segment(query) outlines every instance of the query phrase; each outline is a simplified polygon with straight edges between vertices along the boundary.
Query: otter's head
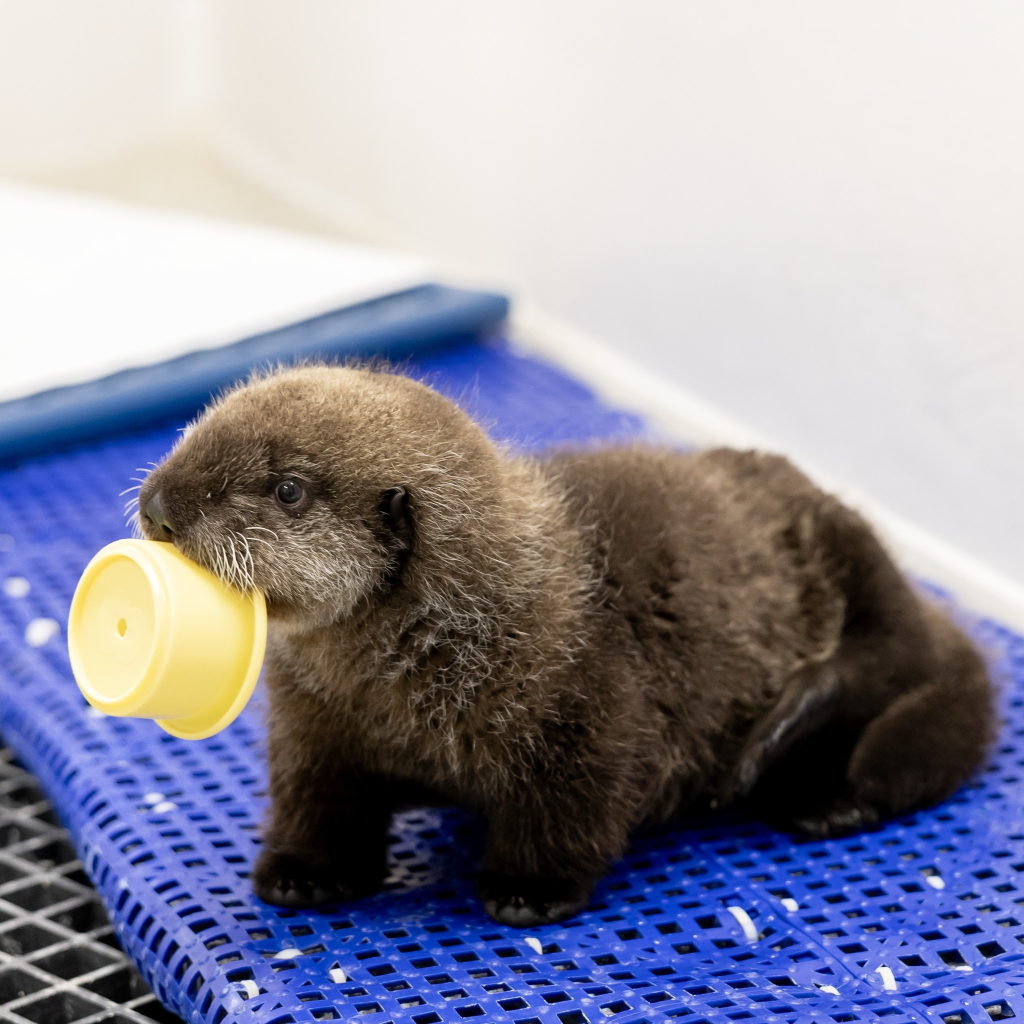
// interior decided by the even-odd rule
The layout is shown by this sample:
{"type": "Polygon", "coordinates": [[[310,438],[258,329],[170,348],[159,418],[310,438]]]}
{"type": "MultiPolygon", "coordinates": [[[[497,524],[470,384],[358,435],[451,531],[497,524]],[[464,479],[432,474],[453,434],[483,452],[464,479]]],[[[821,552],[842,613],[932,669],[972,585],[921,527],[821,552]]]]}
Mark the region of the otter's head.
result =
{"type": "Polygon", "coordinates": [[[242,590],[258,588],[266,594],[270,617],[301,627],[325,625],[350,613],[360,601],[394,589],[415,549],[435,531],[431,524],[451,503],[444,493],[446,468],[454,459],[462,476],[486,478],[499,459],[487,438],[460,410],[430,388],[403,377],[361,369],[315,366],[278,372],[233,391],[205,411],[166,458],[146,479],[139,494],[139,524],[147,539],[170,542],[226,582],[242,590]]]}

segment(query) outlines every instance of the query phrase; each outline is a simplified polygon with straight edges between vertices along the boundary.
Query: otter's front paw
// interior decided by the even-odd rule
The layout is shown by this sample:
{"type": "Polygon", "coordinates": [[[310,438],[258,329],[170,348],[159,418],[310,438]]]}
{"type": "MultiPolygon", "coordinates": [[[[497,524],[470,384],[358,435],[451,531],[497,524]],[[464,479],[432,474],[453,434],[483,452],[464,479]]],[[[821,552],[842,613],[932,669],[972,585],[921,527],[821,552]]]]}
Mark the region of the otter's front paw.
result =
{"type": "Polygon", "coordinates": [[[591,885],[562,879],[538,879],[504,875],[495,872],[486,871],[479,873],[478,890],[487,914],[500,923],[514,927],[528,927],[552,923],[573,916],[585,907],[590,895],[591,885]]]}
{"type": "Polygon", "coordinates": [[[350,900],[365,895],[376,887],[369,882],[363,883],[342,879],[340,869],[331,865],[315,865],[296,857],[263,850],[258,859],[252,876],[253,888],[257,896],[265,902],[273,905],[296,908],[317,906],[326,903],[350,900]]]}

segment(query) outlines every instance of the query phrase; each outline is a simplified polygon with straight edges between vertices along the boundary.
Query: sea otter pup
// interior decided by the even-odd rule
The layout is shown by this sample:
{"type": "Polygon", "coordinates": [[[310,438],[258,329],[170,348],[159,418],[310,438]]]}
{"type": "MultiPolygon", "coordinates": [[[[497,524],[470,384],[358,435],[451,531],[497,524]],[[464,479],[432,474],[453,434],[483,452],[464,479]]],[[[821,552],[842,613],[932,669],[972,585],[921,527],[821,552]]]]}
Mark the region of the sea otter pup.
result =
{"type": "Polygon", "coordinates": [[[991,692],[983,662],[963,635],[906,584],[866,523],[778,456],[721,449],[692,454],[645,447],[585,449],[540,459],[511,457],[447,398],[407,377],[355,368],[309,366],[254,379],[207,408],[140,490],[141,526],[237,587],[264,590],[271,622],[265,676],[269,697],[270,816],[253,878],[256,894],[273,905],[305,906],[368,894],[383,880],[389,814],[412,796],[452,802],[484,814],[489,827],[478,888],[487,912],[502,924],[524,927],[566,918],[585,906],[595,881],[622,852],[637,825],[746,798],[756,810],[821,837],[842,833],[947,797],[978,767],[991,731],[991,692]]]}

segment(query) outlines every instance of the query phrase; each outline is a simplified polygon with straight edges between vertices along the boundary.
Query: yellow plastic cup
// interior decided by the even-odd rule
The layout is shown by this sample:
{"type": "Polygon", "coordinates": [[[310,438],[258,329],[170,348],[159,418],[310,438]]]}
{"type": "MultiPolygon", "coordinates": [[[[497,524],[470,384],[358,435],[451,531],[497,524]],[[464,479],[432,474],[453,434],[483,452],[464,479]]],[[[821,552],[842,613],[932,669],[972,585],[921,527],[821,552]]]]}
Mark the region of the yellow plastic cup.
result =
{"type": "Polygon", "coordinates": [[[240,714],[255,687],[265,652],[267,625],[265,599],[259,590],[246,595],[231,588],[168,543],[122,539],[106,546],[93,557],[78,583],[71,605],[67,634],[71,664],[78,685],[91,706],[109,715],[152,718],[171,735],[187,739],[204,739],[222,730],[240,714]]]}

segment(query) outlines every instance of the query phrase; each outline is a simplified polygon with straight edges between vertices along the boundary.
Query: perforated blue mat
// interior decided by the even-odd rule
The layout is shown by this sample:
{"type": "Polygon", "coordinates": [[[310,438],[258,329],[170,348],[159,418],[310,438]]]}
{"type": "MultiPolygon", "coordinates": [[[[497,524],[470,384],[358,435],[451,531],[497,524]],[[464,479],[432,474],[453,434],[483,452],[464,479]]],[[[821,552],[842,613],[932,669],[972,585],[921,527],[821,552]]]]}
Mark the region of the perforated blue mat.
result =
{"type": "MultiPolygon", "coordinates": [[[[1007,677],[1004,699],[1009,719],[993,761],[976,782],[939,808],[891,823],[878,832],[838,841],[803,843],[737,816],[712,819],[636,841],[624,861],[600,884],[587,911],[568,923],[525,932],[501,928],[485,917],[473,893],[473,875],[481,847],[481,823],[457,811],[424,810],[395,818],[388,890],[370,899],[305,913],[268,908],[253,897],[246,877],[258,850],[265,772],[258,700],[225,734],[194,744],[174,739],[147,722],[106,718],[89,711],[72,681],[62,632],[46,642],[42,618],[64,623],[77,576],[97,548],[124,533],[121,492],[139,467],[160,458],[176,436],[170,426],[23,464],[0,475],[0,579],[25,578],[31,586],[0,587],[0,713],[4,734],[51,794],[115,920],[121,941],[165,1004],[195,1022],[259,1021],[263,1024],[366,1019],[369,1024],[510,1021],[525,1024],[769,1021],[944,1020],[949,1024],[1024,1016],[1024,781],[1024,640],[991,623],[975,627],[1007,677]],[[758,935],[750,939],[729,907],[745,910],[758,935]]],[[[409,369],[462,401],[497,436],[528,450],[563,441],[637,436],[643,424],[604,407],[571,379],[497,346],[452,348],[413,362],[409,369]]]]}

